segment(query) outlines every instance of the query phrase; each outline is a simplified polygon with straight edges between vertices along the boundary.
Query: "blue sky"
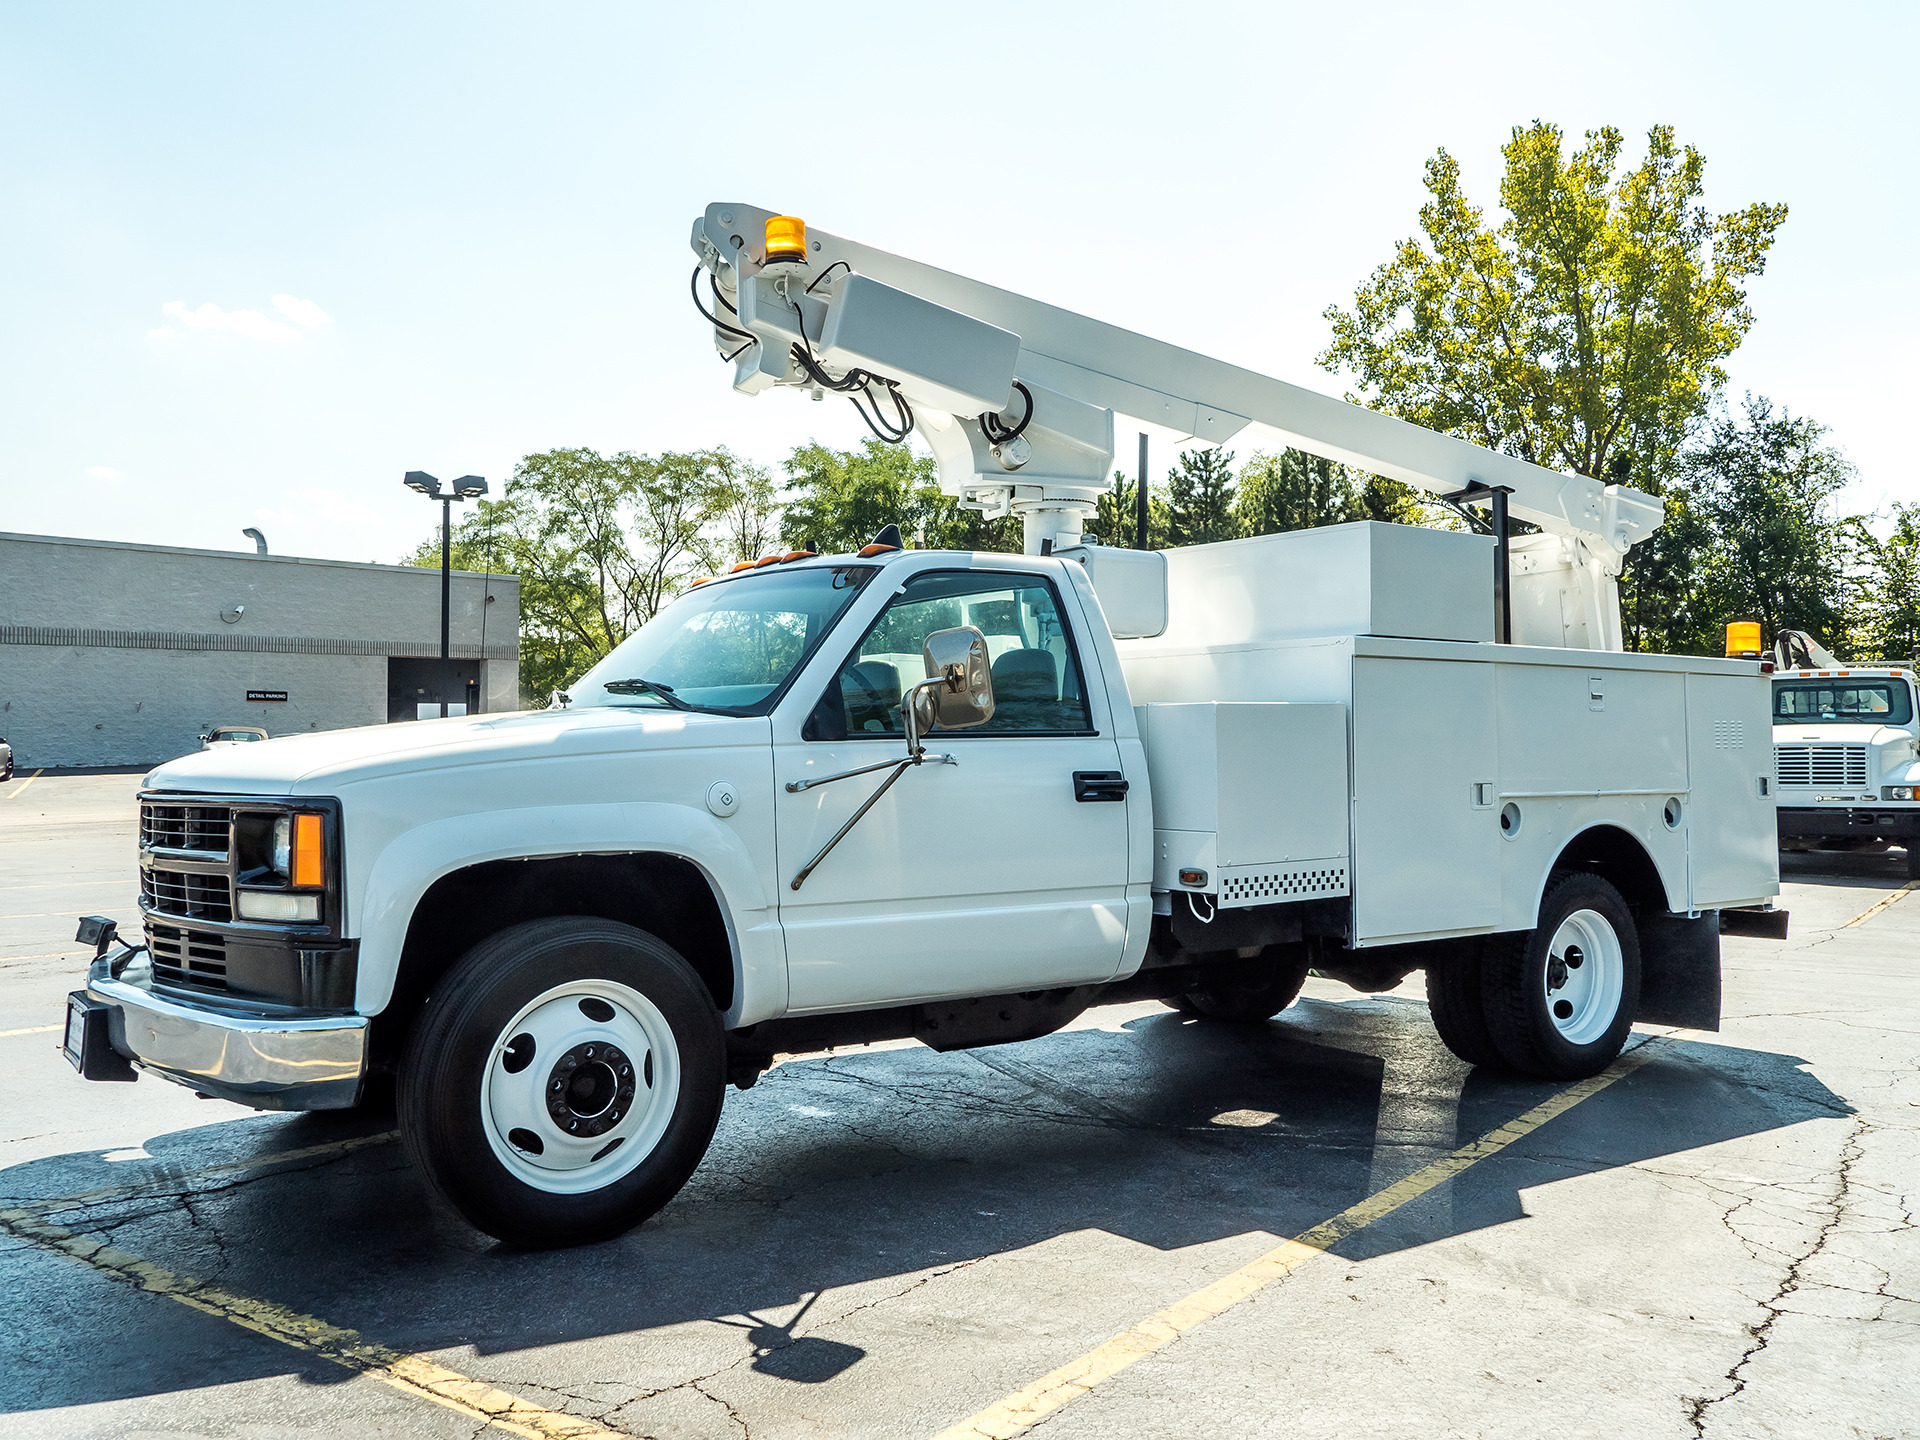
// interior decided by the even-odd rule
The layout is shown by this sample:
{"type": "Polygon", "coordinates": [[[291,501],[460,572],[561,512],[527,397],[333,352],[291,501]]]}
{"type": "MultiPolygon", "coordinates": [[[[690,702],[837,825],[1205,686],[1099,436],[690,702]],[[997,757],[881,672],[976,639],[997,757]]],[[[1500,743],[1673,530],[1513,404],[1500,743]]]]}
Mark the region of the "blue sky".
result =
{"type": "Polygon", "coordinates": [[[1792,213],[1752,298],[1759,324],[1731,366],[1733,383],[1823,421],[1860,470],[1853,509],[1920,499],[1908,428],[1920,370],[1912,7],[1885,5],[1073,5],[860,7],[176,5],[9,6],[0,17],[0,276],[0,529],[236,549],[253,524],[283,553],[392,561],[431,531],[435,516],[399,483],[406,469],[505,478],[520,454],[562,445],[652,451],[723,443],[768,464],[809,439],[850,446],[863,432],[851,409],[787,394],[735,397],[687,300],[689,222],[712,199],[781,207],[833,230],[1336,394],[1342,386],[1311,363],[1328,338],[1323,319],[1415,224],[1422,161],[1444,144],[1488,203],[1508,127],[1541,117],[1577,134],[1608,122],[1635,137],[1662,120],[1706,153],[1711,206],[1784,200],[1792,213]]]}

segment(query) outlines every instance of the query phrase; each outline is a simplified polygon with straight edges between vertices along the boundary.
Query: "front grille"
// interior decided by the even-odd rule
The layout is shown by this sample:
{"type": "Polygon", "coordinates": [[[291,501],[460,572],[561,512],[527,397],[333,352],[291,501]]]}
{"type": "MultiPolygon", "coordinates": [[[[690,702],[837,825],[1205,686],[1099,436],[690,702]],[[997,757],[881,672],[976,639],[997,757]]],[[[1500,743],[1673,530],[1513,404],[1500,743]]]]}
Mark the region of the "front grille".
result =
{"type": "Polygon", "coordinates": [[[1867,784],[1867,748],[1863,745],[1781,745],[1775,747],[1778,783],[1781,787],[1816,788],[1859,790],[1867,784]]]}
{"type": "Polygon", "coordinates": [[[185,929],[149,922],[146,927],[146,936],[156,979],[164,983],[207,990],[224,991],[228,988],[225,940],[219,934],[185,929]]]}
{"type": "Polygon", "coordinates": [[[228,850],[231,822],[230,807],[143,802],[140,807],[140,841],[143,847],[198,851],[222,855],[228,850]]]}
{"type": "Polygon", "coordinates": [[[163,914],[218,923],[231,923],[233,916],[230,879],[224,875],[193,874],[154,868],[141,870],[142,899],[147,909],[163,914]]]}

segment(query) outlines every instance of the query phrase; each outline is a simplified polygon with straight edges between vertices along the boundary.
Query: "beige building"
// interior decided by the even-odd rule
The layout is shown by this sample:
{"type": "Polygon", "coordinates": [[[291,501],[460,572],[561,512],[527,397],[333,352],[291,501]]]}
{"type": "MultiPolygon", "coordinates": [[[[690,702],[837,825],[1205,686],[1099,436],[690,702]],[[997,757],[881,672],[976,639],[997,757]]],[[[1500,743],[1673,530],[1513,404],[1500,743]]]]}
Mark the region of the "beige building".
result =
{"type": "Polygon", "coordinates": [[[0,735],[11,743],[19,767],[148,765],[198,748],[200,735],[217,725],[253,725],[275,735],[413,719],[445,698],[453,714],[518,708],[518,579],[456,571],[452,578],[450,666],[443,683],[439,658],[440,574],[433,569],[0,533],[0,735]]]}

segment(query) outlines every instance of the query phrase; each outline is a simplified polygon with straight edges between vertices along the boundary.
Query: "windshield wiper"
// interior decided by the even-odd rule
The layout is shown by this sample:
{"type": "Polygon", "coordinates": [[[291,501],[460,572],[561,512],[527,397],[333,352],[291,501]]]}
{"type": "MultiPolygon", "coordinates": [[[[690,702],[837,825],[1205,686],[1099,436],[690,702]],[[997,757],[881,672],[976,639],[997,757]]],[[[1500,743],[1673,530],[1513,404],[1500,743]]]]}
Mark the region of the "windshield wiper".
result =
{"type": "Polygon", "coordinates": [[[633,695],[654,694],[676,710],[689,711],[699,708],[679,698],[674,692],[674,687],[639,677],[605,682],[601,686],[608,694],[623,695],[633,695]]]}

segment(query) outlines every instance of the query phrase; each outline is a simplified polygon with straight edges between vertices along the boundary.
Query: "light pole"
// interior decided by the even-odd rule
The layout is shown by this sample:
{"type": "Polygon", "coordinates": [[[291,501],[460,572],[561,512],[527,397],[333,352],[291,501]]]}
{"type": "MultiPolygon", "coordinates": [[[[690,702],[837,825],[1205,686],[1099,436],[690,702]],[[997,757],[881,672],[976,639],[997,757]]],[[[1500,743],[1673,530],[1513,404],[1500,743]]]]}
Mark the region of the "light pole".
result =
{"type": "Polygon", "coordinates": [[[410,471],[403,477],[405,486],[430,499],[441,501],[443,507],[440,665],[440,716],[447,717],[447,693],[449,688],[450,634],[450,508],[452,503],[481,497],[487,493],[487,482],[481,477],[470,475],[455,480],[450,491],[442,492],[439,480],[425,472],[410,471]]]}

